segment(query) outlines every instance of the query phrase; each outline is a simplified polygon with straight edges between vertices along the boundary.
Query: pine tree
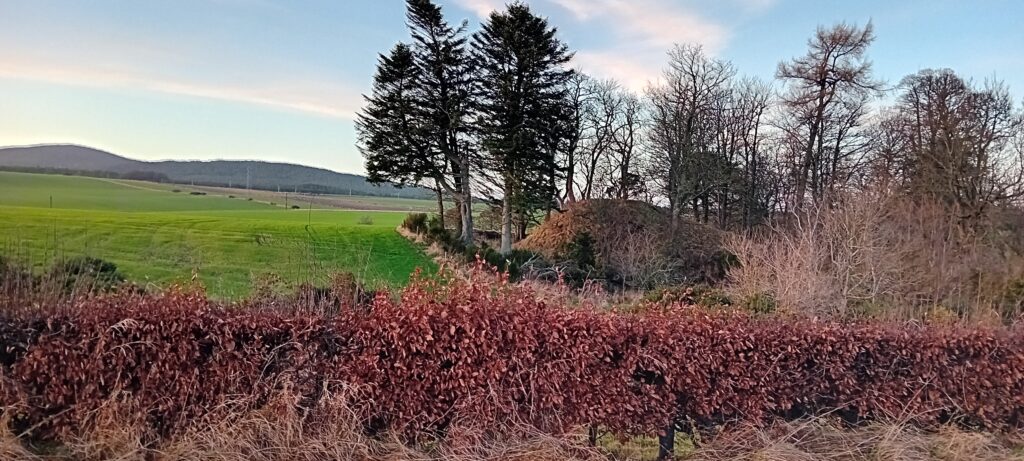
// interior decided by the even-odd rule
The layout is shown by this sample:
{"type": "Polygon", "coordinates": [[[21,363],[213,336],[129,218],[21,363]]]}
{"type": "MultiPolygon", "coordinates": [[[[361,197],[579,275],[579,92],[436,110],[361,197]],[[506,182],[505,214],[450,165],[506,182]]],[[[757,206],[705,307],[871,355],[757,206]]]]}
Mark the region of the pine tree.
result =
{"type": "Polygon", "coordinates": [[[435,170],[445,173],[439,176],[439,184],[453,196],[460,211],[461,229],[460,234],[464,243],[470,246],[473,242],[472,188],[471,186],[474,146],[471,136],[470,117],[472,113],[473,93],[473,68],[467,48],[466,21],[454,28],[445,21],[441,8],[430,0],[407,0],[407,19],[414,44],[413,49],[421,76],[419,84],[422,97],[418,103],[436,155],[435,170]]]}
{"type": "Polygon", "coordinates": [[[375,79],[373,94],[367,98],[367,106],[359,116],[357,127],[369,177],[375,181],[389,181],[401,184],[418,183],[424,179],[432,180],[436,190],[447,192],[454,198],[461,215],[460,237],[468,244],[473,243],[472,200],[471,178],[473,155],[473,144],[468,121],[471,114],[473,73],[467,49],[466,23],[454,28],[445,21],[440,7],[429,0],[407,0],[407,17],[412,43],[408,45],[399,45],[387,56],[381,58],[375,79]]]}
{"type": "Polygon", "coordinates": [[[423,128],[422,115],[419,111],[419,73],[410,46],[398,43],[387,55],[380,55],[371,95],[366,97],[366,106],[357,117],[356,124],[360,148],[365,158],[369,181],[377,183],[390,182],[400,185],[419,184],[430,171],[424,163],[429,163],[429,141],[423,128]]]}
{"type": "Polygon", "coordinates": [[[534,15],[527,5],[518,2],[509,5],[505,12],[493,12],[474,39],[474,50],[479,68],[479,102],[481,143],[486,155],[486,166],[500,177],[503,199],[501,252],[511,252],[513,212],[523,219],[555,198],[556,154],[552,137],[563,124],[566,84],[573,72],[564,66],[573,58],[566,46],[556,36],[557,29],[549,26],[546,19],[534,15]]]}

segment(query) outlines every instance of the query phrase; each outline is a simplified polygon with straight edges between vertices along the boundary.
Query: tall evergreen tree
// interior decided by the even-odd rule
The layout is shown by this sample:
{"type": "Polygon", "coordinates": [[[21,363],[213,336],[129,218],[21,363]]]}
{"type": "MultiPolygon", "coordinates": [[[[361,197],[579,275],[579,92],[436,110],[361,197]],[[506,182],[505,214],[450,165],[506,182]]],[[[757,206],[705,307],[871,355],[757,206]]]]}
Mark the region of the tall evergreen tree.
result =
{"type": "Polygon", "coordinates": [[[358,129],[368,172],[372,179],[407,184],[427,178],[433,181],[436,188],[447,192],[454,198],[461,215],[460,235],[464,242],[472,244],[473,236],[471,175],[474,149],[470,133],[469,118],[471,114],[473,72],[467,48],[466,23],[454,28],[445,21],[441,8],[430,0],[407,0],[407,21],[412,40],[411,45],[399,45],[386,60],[382,57],[374,84],[373,95],[367,98],[368,106],[359,117],[358,129]],[[401,72],[402,91],[396,91],[395,78],[401,72]]]}
{"type": "Polygon", "coordinates": [[[399,185],[419,184],[431,170],[429,151],[429,140],[424,129],[422,115],[419,110],[419,72],[411,48],[405,44],[398,44],[388,54],[380,56],[371,95],[365,97],[366,105],[356,121],[360,149],[365,157],[368,179],[372,182],[392,182],[399,185]]]}
{"type": "Polygon", "coordinates": [[[508,5],[505,12],[493,12],[474,38],[476,60],[479,66],[480,124],[482,147],[486,154],[486,166],[499,174],[503,196],[501,252],[511,252],[513,212],[525,216],[553,199],[556,193],[552,176],[557,171],[551,131],[563,126],[565,87],[572,74],[565,66],[573,56],[556,36],[557,29],[549,26],[546,19],[534,15],[527,5],[518,2],[508,5]]]}

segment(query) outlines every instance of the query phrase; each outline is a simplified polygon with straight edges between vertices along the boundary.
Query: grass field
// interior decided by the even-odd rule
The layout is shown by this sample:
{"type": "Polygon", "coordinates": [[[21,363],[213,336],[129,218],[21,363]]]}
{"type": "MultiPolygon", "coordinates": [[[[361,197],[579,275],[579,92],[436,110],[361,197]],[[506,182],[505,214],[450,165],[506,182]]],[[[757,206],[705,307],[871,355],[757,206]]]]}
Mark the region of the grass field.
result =
{"type": "MultiPolygon", "coordinates": [[[[280,192],[234,188],[198,186],[184,186],[190,189],[206,192],[212,195],[228,196],[233,195],[237,197],[248,198],[267,203],[274,203],[280,206],[293,205],[302,207],[354,210],[393,211],[418,212],[437,212],[436,200],[373,196],[357,196],[322,194],[318,195],[286,192],[280,192]]],[[[447,202],[446,209],[451,207],[453,203],[447,202]]]]}
{"type": "Polygon", "coordinates": [[[57,258],[81,255],[94,256],[114,262],[129,279],[138,283],[162,285],[188,280],[195,274],[214,298],[237,298],[250,293],[253,277],[274,272],[288,282],[322,282],[333,272],[349,270],[373,286],[401,286],[418,266],[432,271],[434,263],[415,246],[394,232],[406,214],[397,212],[322,210],[288,210],[261,202],[223,196],[194,196],[185,191],[172,192],[175,186],[68,176],[0,172],[0,240],[3,244],[2,252],[29,259],[36,267],[44,267],[57,258]]]}

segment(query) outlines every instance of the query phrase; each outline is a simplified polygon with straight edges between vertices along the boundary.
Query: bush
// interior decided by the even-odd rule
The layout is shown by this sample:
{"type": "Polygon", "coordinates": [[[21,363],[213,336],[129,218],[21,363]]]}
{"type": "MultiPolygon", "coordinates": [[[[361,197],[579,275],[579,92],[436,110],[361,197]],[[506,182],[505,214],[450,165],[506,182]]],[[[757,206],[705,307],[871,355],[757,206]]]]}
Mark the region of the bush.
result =
{"type": "Polygon", "coordinates": [[[409,213],[403,221],[402,227],[416,234],[425,234],[427,230],[428,215],[425,213],[409,213]]]}
{"type": "Polygon", "coordinates": [[[662,305],[669,304],[679,304],[699,306],[709,308],[717,308],[728,307],[732,305],[732,300],[723,290],[704,284],[699,284],[694,286],[682,287],[668,287],[652,290],[645,293],[643,301],[662,305]]]}
{"type": "Polygon", "coordinates": [[[1024,313],[1016,285],[1024,278],[1024,242],[1017,242],[1020,226],[1013,233],[999,230],[996,221],[967,232],[959,226],[959,215],[941,204],[909,200],[892,196],[886,191],[869,190],[842,197],[833,205],[808,208],[805,213],[767,229],[760,235],[731,237],[726,245],[733,256],[728,274],[728,290],[738,300],[769,294],[777,303],[779,309],[815,316],[855,317],[865,315],[896,319],[924,319],[935,305],[945,306],[967,319],[990,319],[994,310],[1008,323],[1024,313]]]}
{"type": "Polygon", "coordinates": [[[774,297],[769,293],[755,293],[745,298],[743,304],[743,306],[751,312],[764,314],[774,312],[778,308],[778,304],[774,297]]]}
{"type": "Polygon", "coordinates": [[[82,257],[75,257],[55,264],[48,275],[49,279],[67,291],[80,290],[106,292],[125,282],[125,278],[118,270],[116,264],[97,258],[84,256],[82,257]]]}
{"type": "Polygon", "coordinates": [[[436,231],[446,230],[446,226],[442,224],[442,220],[440,215],[431,215],[429,219],[427,224],[428,230],[432,229],[436,231]]]}
{"type": "Polygon", "coordinates": [[[179,193],[183,191],[180,189],[172,189],[173,194],[174,193],[179,193]]]}
{"type": "Polygon", "coordinates": [[[203,196],[207,195],[206,192],[196,191],[192,191],[188,194],[195,196],[203,196]]]}
{"type": "Polygon", "coordinates": [[[852,422],[896,415],[923,427],[947,422],[991,428],[1024,427],[1024,340],[1019,329],[828,321],[761,316],[683,306],[668,306],[639,314],[598,311],[585,306],[569,309],[545,303],[523,286],[508,284],[503,277],[474,271],[465,278],[451,274],[413,280],[398,299],[377,295],[369,309],[341,310],[336,317],[218,307],[197,294],[171,292],[164,295],[125,294],[79,299],[68,313],[39,319],[8,319],[0,322],[0,343],[10,345],[0,352],[0,406],[23,405],[13,424],[45,437],[81,425],[116,394],[130,401],[157,432],[168,433],[209,416],[215,408],[256,408],[284,389],[301,394],[294,401],[303,408],[330,394],[357,392],[353,412],[370,432],[392,430],[410,435],[443,433],[455,420],[496,425],[514,418],[554,433],[593,424],[618,434],[654,433],[670,426],[708,428],[723,424],[763,425],[775,420],[832,412],[852,422]]]}
{"type": "Polygon", "coordinates": [[[228,195],[227,197],[230,199],[234,199],[237,197],[234,195],[228,195]]]}
{"type": "Polygon", "coordinates": [[[503,255],[499,252],[486,246],[478,248],[467,248],[464,253],[466,257],[467,262],[473,262],[478,258],[486,263],[500,272],[507,272],[512,281],[518,281],[528,272],[533,268],[541,268],[548,265],[539,254],[526,250],[518,249],[514,249],[507,255],[503,255]]]}
{"type": "Polygon", "coordinates": [[[458,238],[450,231],[440,225],[440,220],[431,218],[425,235],[427,243],[435,243],[442,247],[445,252],[455,255],[467,253],[467,248],[463,241],[458,238]]]}
{"type": "Polygon", "coordinates": [[[367,215],[361,215],[358,221],[359,226],[360,225],[372,225],[374,222],[371,216],[367,215]]]}
{"type": "Polygon", "coordinates": [[[302,208],[298,205],[293,205],[289,208],[294,209],[300,209],[302,208]]]}

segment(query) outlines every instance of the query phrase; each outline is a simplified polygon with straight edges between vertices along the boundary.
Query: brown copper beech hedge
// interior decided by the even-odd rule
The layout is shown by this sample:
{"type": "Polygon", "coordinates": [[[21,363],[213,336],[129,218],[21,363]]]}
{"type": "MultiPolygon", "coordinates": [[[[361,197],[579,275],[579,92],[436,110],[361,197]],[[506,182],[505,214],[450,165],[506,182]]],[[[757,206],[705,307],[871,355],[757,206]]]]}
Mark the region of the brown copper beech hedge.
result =
{"type": "Polygon", "coordinates": [[[924,426],[947,421],[995,429],[1024,426],[1024,340],[1019,329],[852,323],[760,317],[681,306],[654,307],[641,313],[614,313],[545,304],[527,290],[480,273],[472,281],[417,279],[395,300],[380,295],[368,309],[348,309],[331,318],[307,314],[279,314],[216,306],[197,294],[127,295],[87,299],[66,314],[3,319],[0,326],[0,397],[16,423],[46,436],[81,425],[95,409],[114,398],[135,404],[157,430],[170,433],[231,405],[259,406],[275,392],[295,392],[297,405],[309,405],[327,393],[347,392],[356,396],[354,406],[369,431],[385,429],[409,433],[442,431],[457,419],[489,423],[515,418],[553,431],[597,424],[619,433],[651,433],[674,423],[713,425],[836,412],[850,418],[904,417],[924,426]]]}

